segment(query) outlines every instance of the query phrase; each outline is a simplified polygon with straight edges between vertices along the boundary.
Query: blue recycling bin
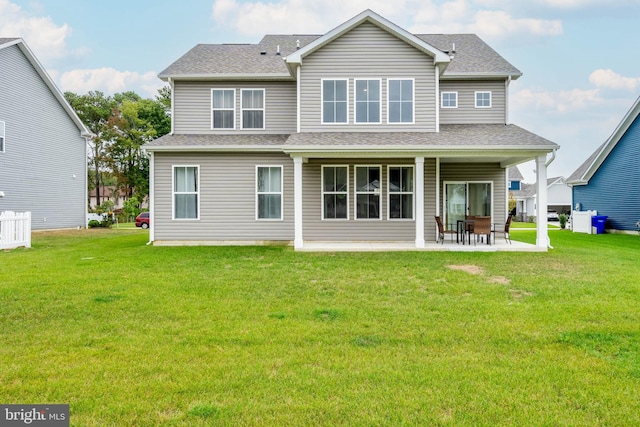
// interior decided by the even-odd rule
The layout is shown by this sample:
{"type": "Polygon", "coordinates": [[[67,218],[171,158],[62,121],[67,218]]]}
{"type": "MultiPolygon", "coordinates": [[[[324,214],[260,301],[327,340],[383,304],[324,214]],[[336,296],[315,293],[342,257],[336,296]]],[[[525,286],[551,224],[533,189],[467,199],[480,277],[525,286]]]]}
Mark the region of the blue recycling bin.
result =
{"type": "Polygon", "coordinates": [[[592,227],[596,227],[596,234],[603,234],[604,232],[606,220],[607,220],[608,216],[597,215],[593,215],[595,216],[592,216],[592,227]]]}

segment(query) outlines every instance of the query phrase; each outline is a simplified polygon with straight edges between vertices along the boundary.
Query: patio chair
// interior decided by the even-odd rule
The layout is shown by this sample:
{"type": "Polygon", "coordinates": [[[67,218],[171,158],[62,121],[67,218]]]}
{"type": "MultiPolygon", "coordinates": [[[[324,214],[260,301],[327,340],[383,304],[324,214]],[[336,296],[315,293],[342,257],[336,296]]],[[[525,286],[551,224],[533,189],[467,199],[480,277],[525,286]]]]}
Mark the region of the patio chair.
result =
{"type": "Polygon", "coordinates": [[[512,215],[509,215],[505,224],[502,230],[498,229],[494,229],[493,231],[494,235],[494,243],[495,241],[495,235],[496,233],[500,233],[504,234],[505,240],[511,245],[511,241],[509,232],[512,219],[512,215]]]}
{"type": "Polygon", "coordinates": [[[453,236],[458,233],[455,232],[457,231],[451,230],[447,230],[444,226],[440,217],[441,216],[435,216],[435,218],[438,228],[438,240],[442,245],[444,242],[444,236],[447,234],[451,235],[451,240],[453,243],[453,236]]]}
{"type": "Polygon", "coordinates": [[[476,242],[481,237],[485,237],[486,235],[487,244],[491,245],[491,232],[492,234],[491,225],[491,217],[487,216],[476,216],[473,229],[473,233],[476,237],[476,242]]]}

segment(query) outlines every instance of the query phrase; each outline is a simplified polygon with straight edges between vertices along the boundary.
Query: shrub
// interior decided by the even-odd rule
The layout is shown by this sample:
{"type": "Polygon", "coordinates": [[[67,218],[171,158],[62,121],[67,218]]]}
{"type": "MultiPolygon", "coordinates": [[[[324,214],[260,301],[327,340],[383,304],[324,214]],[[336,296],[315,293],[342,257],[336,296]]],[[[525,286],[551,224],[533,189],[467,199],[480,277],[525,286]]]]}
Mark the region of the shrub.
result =
{"type": "Polygon", "coordinates": [[[567,219],[567,215],[565,214],[560,214],[559,217],[559,224],[562,230],[566,228],[567,219]]]}
{"type": "Polygon", "coordinates": [[[91,228],[101,227],[100,226],[100,222],[96,220],[90,220],[88,223],[88,227],[91,228]]]}

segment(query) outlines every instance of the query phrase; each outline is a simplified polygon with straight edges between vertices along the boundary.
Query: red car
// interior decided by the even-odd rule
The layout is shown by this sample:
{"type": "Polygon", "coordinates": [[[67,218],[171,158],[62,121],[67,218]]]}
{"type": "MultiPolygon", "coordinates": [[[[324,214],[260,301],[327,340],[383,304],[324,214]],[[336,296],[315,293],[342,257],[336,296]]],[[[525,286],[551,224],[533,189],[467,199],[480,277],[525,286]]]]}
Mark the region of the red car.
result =
{"type": "Polygon", "coordinates": [[[136,227],[140,227],[144,229],[148,229],[150,225],[150,221],[149,212],[142,212],[136,217],[135,222],[136,227]]]}

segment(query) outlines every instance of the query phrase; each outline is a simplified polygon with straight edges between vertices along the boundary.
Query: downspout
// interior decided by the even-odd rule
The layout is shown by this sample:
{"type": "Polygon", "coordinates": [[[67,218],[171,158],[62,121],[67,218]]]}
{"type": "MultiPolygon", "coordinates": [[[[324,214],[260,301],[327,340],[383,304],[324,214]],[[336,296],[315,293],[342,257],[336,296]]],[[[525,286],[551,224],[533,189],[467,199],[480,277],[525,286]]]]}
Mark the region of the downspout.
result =
{"type": "Polygon", "coordinates": [[[171,99],[170,97],[171,105],[170,113],[171,115],[171,128],[170,135],[174,135],[174,87],[174,83],[173,79],[169,76],[168,81],[171,92],[171,99]]]}
{"type": "Polygon", "coordinates": [[[509,89],[512,78],[510,74],[505,82],[505,125],[509,125],[509,89]]]}
{"type": "Polygon", "coordinates": [[[149,167],[149,218],[150,222],[149,233],[149,240],[146,245],[151,245],[155,238],[154,234],[155,226],[155,219],[154,215],[155,211],[154,203],[155,199],[154,194],[154,177],[155,161],[153,152],[150,153],[145,150],[145,154],[150,158],[149,167]]]}

